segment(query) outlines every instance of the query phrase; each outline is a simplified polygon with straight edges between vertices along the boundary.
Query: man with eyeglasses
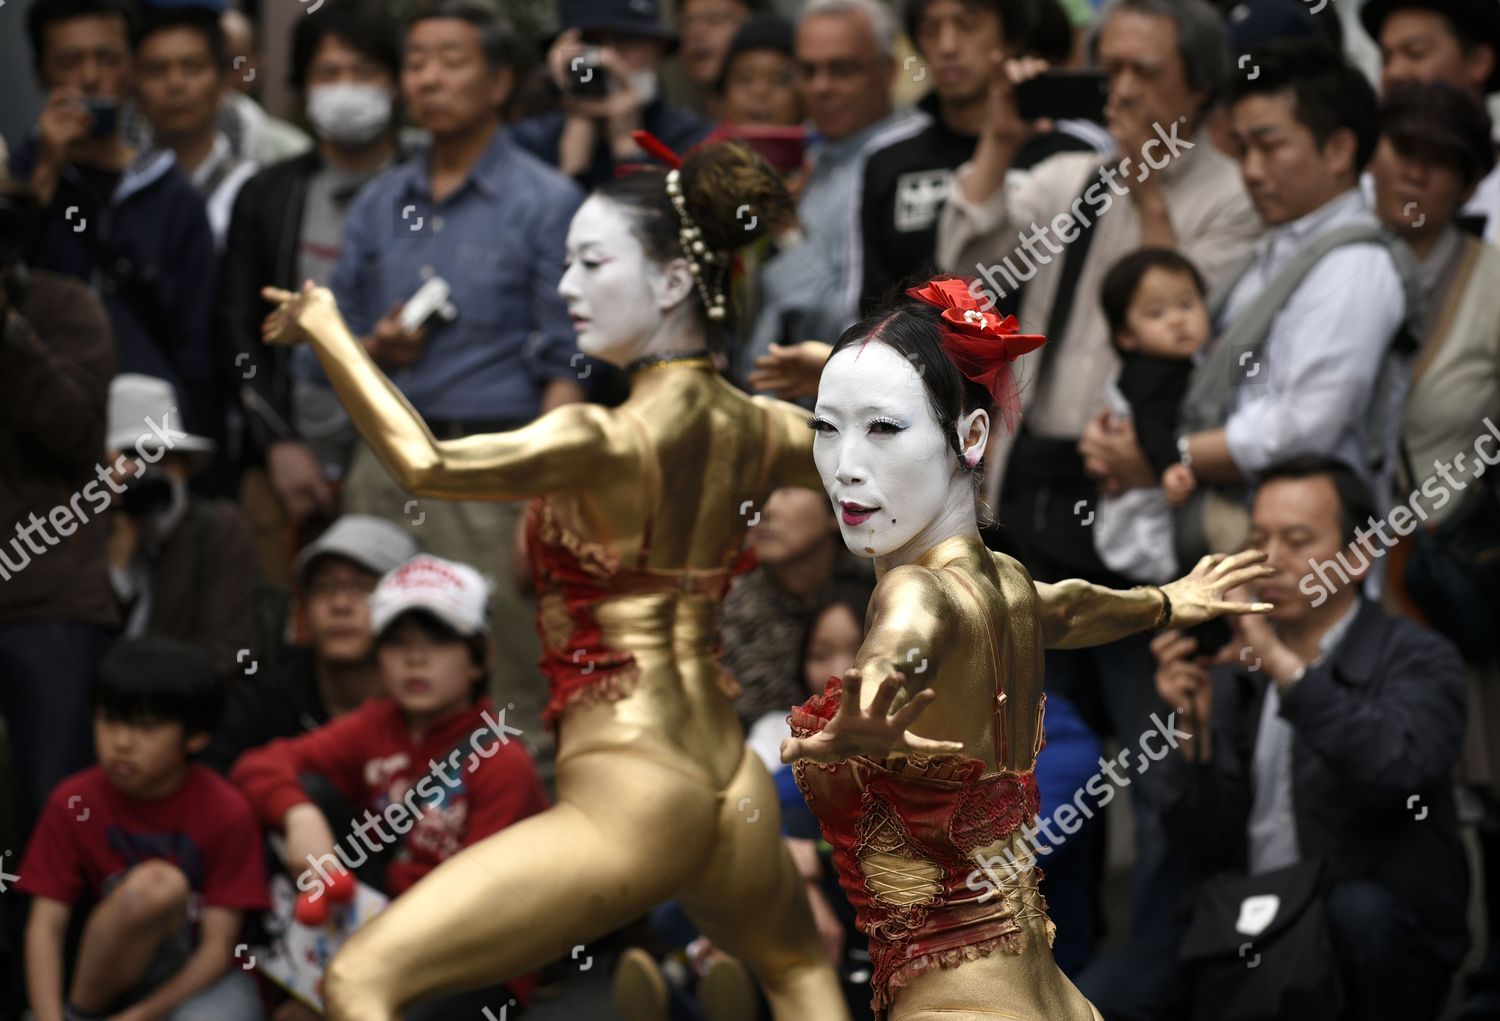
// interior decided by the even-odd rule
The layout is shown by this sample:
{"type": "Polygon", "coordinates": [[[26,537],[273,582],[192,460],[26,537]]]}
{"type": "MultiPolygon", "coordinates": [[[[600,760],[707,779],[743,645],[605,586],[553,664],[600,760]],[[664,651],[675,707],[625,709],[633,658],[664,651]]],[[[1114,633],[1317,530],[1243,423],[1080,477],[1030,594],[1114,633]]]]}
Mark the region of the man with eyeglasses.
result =
{"type": "Polygon", "coordinates": [[[226,773],[240,753],[278,738],[295,736],[320,726],[381,692],[381,682],[374,656],[368,598],[381,576],[420,552],[409,532],[379,517],[351,514],[338,518],[323,534],[299,553],[296,564],[296,590],[293,612],[297,632],[294,645],[261,677],[246,678],[232,693],[216,734],[199,761],[220,773],[226,773]]]}
{"type": "Polygon", "coordinates": [[[790,344],[812,339],[831,342],[858,317],[861,241],[858,220],[860,186],[867,154],[885,146],[888,135],[906,116],[892,111],[891,91],[898,67],[894,55],[896,25],[892,14],[879,0],[810,0],[799,19],[795,43],[798,86],[814,130],[807,171],[797,207],[805,238],[767,264],[762,276],[763,298],[743,365],[749,367],[774,344],[790,344]]]}

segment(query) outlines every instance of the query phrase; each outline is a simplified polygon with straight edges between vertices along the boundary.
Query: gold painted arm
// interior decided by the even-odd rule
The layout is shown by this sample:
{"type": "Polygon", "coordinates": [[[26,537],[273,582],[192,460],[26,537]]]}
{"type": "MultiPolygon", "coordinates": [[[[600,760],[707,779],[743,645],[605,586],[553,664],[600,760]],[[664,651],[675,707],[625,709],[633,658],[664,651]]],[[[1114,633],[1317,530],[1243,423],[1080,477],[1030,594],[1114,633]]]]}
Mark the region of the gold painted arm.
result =
{"type": "Polygon", "coordinates": [[[906,683],[894,704],[898,707],[927,686],[936,675],[943,651],[951,641],[953,615],[959,611],[952,604],[933,570],[913,565],[905,565],[888,571],[877,586],[867,612],[865,636],[856,658],[856,665],[866,681],[862,689],[862,703],[868,705],[878,691],[879,685],[897,671],[906,675],[906,683]]]}
{"type": "Polygon", "coordinates": [[[1232,555],[1215,554],[1203,557],[1189,573],[1160,587],[1160,591],[1148,588],[1119,591],[1073,579],[1053,584],[1038,584],[1044,646],[1048,648],[1077,648],[1108,643],[1157,625],[1165,603],[1170,609],[1169,620],[1161,621],[1162,627],[1185,628],[1225,615],[1265,614],[1273,608],[1267,603],[1229,599],[1229,594],[1276,572],[1266,562],[1266,554],[1259,550],[1248,550],[1232,555]]]}
{"type": "Polygon", "coordinates": [[[559,407],[522,428],[502,433],[475,435],[449,441],[437,441],[414,408],[374,362],[345,323],[329,290],[315,287],[295,295],[267,289],[266,295],[282,303],[267,322],[266,340],[287,345],[304,339],[311,345],[348,414],[385,467],[400,484],[415,495],[442,498],[506,500],[543,494],[589,483],[629,454],[612,443],[609,412],[595,405],[570,404],[559,407]]]}
{"type": "Polygon", "coordinates": [[[1161,596],[1152,589],[1115,590],[1076,579],[1069,579],[1053,584],[1037,583],[1044,648],[1073,649],[1105,644],[1151,628],[1157,621],[1163,604],[1161,596]]]}

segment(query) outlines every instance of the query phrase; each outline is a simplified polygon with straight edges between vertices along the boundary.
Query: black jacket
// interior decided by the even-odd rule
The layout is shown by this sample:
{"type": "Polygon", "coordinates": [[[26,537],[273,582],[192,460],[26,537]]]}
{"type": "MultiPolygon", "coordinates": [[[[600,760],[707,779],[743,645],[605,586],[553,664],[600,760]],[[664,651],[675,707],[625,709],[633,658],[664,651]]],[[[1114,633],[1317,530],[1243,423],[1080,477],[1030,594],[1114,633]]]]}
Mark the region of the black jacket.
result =
{"type": "Polygon", "coordinates": [[[237,196],[228,235],[222,271],[220,311],[232,358],[241,371],[243,403],[256,462],[273,441],[295,437],[291,413],[291,348],[262,344],[259,327],[272,307],[259,294],[264,285],[297,291],[302,283],[297,278],[302,220],[308,180],[323,165],[316,148],[306,153],[268,167],[246,181],[237,196]]]}
{"type": "Polygon", "coordinates": [[[1177,446],[1179,408],[1186,393],[1193,366],[1191,358],[1173,359],[1159,358],[1138,353],[1120,352],[1121,370],[1117,380],[1118,387],[1129,404],[1139,444],[1157,479],[1171,465],[1177,463],[1180,456],[1177,446]]]}
{"type": "MultiPolygon", "coordinates": [[[[952,187],[956,169],[971,158],[979,138],[952,130],[942,121],[936,95],[931,93],[917,105],[926,118],[912,118],[913,133],[870,154],[865,163],[860,212],[863,259],[860,306],[863,311],[888,296],[889,291],[908,277],[934,270],[938,219],[952,187]]],[[[1017,155],[1013,168],[1024,171],[1054,153],[1089,149],[1087,142],[1066,132],[1057,131],[1029,140],[1017,155]]]]}
{"type": "MultiPolygon", "coordinates": [[[[1451,787],[1456,759],[1464,731],[1466,691],[1462,660],[1445,639],[1407,619],[1389,616],[1375,603],[1364,599],[1351,626],[1335,650],[1283,695],[1280,713],[1294,728],[1292,759],[1293,811],[1301,857],[1327,859],[1335,879],[1359,877],[1377,882],[1414,907],[1438,952],[1457,962],[1467,949],[1466,904],[1469,882],[1451,787]]],[[[1204,878],[1224,871],[1245,872],[1248,858],[1247,834],[1253,794],[1252,754],[1268,680],[1237,665],[1214,670],[1212,758],[1209,764],[1192,764],[1193,742],[1187,741],[1163,763],[1166,823],[1174,845],[1186,851],[1195,873],[1204,878]]]]}
{"type": "Polygon", "coordinates": [[[226,776],[236,759],[244,752],[264,745],[277,738],[292,737],[317,728],[328,722],[329,714],[321,699],[316,680],[313,651],[306,647],[290,647],[274,665],[268,664],[262,676],[251,676],[237,679],[210,745],[199,757],[198,762],[226,776]]]}

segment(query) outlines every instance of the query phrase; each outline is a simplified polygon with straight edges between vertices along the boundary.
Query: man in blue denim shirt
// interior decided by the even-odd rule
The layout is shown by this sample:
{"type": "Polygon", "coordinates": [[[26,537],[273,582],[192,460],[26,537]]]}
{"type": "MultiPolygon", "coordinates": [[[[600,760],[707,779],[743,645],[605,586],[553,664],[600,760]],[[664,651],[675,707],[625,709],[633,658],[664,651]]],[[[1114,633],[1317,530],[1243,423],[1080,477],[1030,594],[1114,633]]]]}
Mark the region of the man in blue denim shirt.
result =
{"type": "MultiPolygon", "coordinates": [[[[371,181],[353,200],[331,286],[349,326],[441,440],[517,428],[554,406],[583,397],[574,332],[556,288],[563,269],[564,234],[583,194],[577,185],[519,148],[502,127],[498,113],[514,81],[515,39],[488,9],[468,0],[442,0],[410,23],[405,36],[400,87],[412,120],[432,134],[432,145],[371,181]],[[405,302],[433,276],[451,285],[451,315],[435,316],[408,332],[398,318],[405,302]]],[[[532,609],[515,585],[514,553],[519,504],[416,501],[389,476],[363,444],[354,453],[345,488],[346,511],[380,515],[409,528],[429,552],[480,566],[498,581],[492,602],[496,651],[492,690],[498,704],[514,703],[511,719],[530,737],[539,737],[544,685],[535,667],[538,656],[532,609]]]]}

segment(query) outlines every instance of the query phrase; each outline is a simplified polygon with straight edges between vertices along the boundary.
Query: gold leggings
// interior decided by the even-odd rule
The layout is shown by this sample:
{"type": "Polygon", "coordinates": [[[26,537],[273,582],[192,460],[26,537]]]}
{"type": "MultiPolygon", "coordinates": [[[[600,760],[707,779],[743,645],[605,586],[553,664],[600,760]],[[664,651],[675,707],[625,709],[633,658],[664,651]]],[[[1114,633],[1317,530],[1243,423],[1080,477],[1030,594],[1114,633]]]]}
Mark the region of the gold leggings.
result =
{"type": "Polygon", "coordinates": [[[442,864],[355,934],[328,966],[324,984],[327,1017],[335,1021],[397,1021],[402,1008],[428,996],[487,985],[543,966],[675,897],[713,943],[745,962],[763,985],[777,1021],[846,1021],[849,1017],[836,975],[820,946],[800,878],[781,840],[779,806],[773,781],[758,757],[747,751],[725,789],[718,792],[689,760],[653,748],[616,747],[575,751],[557,761],[558,804],[474,845],[442,864]]]}

